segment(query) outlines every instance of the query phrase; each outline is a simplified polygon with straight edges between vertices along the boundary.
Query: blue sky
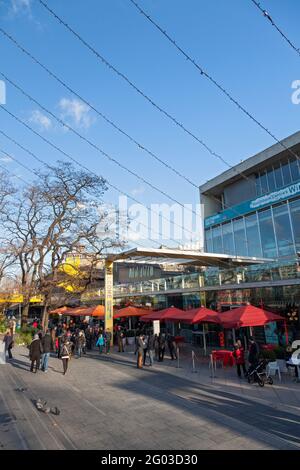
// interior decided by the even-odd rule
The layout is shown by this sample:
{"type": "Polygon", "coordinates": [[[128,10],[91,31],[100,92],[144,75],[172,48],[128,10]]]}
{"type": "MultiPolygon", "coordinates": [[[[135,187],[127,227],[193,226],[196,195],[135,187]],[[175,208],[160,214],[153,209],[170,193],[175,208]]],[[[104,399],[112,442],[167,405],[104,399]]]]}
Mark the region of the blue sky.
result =
{"type": "MultiPolygon", "coordinates": [[[[272,139],[239,111],[189,64],[137,11],[128,0],[49,0],[48,4],[90,43],[141,89],[227,160],[232,165],[273,144],[272,139]]],[[[212,75],[220,82],[253,114],[280,139],[299,130],[300,105],[293,105],[291,83],[300,78],[300,57],[288,46],[249,0],[206,1],[202,0],[139,0],[140,5],[156,20],[212,75]]],[[[142,144],[199,184],[226,170],[226,166],[211,156],[198,144],[156,110],[94,56],[34,0],[0,0],[0,25],[42,62],[76,91],[142,144]]],[[[21,86],[31,95],[111,155],[183,203],[199,203],[198,191],[151,159],[92,112],[74,101],[74,96],[51,78],[0,34],[0,70],[21,86]]],[[[113,184],[147,204],[169,201],[102,157],[70,132],[65,132],[48,116],[7,83],[7,108],[94,171],[109,179],[113,184]]],[[[262,0],[263,5],[296,45],[300,47],[298,20],[300,13],[300,3],[295,0],[262,0]]],[[[0,111],[0,128],[48,162],[52,162],[62,157],[0,111]]],[[[0,146],[33,169],[36,162],[0,136],[0,146]]],[[[0,155],[2,165],[30,180],[32,175],[0,155]]],[[[105,201],[117,202],[117,193],[108,190],[105,201]]]]}

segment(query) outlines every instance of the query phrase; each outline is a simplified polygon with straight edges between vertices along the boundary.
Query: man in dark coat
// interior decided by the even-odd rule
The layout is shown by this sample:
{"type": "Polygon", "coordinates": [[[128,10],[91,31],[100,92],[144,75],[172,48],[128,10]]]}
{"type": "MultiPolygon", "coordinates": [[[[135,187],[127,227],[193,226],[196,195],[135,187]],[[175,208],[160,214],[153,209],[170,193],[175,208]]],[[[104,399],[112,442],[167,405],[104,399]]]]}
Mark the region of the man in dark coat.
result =
{"type": "Polygon", "coordinates": [[[250,366],[249,369],[252,370],[256,366],[258,361],[258,357],[259,351],[257,343],[255,342],[253,337],[251,335],[249,338],[249,346],[248,361],[250,366]]]}
{"type": "Polygon", "coordinates": [[[41,367],[44,372],[48,372],[48,363],[50,355],[50,353],[53,348],[51,335],[49,330],[47,330],[45,335],[44,336],[41,341],[43,351],[41,359],[41,367]]]}
{"type": "Polygon", "coordinates": [[[40,366],[40,362],[42,350],[42,346],[38,334],[35,334],[33,340],[30,345],[29,355],[31,362],[31,366],[30,371],[33,372],[34,366],[35,364],[35,373],[36,373],[40,366]]]}
{"type": "Polygon", "coordinates": [[[170,354],[172,360],[177,359],[176,347],[175,338],[170,333],[167,338],[167,341],[170,354]]]}

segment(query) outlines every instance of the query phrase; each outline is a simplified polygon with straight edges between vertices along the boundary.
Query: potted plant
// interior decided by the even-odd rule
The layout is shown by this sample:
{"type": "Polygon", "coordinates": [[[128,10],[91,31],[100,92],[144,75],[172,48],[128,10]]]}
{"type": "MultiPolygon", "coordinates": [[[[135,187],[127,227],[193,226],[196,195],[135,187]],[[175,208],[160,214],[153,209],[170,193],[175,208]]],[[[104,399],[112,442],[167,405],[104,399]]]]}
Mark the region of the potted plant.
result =
{"type": "Polygon", "coordinates": [[[135,331],[133,330],[129,330],[126,332],[127,340],[128,345],[133,345],[135,342],[135,331]]]}
{"type": "Polygon", "coordinates": [[[274,351],[272,350],[261,350],[260,355],[261,358],[264,359],[269,360],[267,361],[272,362],[276,361],[276,356],[274,351]]]}

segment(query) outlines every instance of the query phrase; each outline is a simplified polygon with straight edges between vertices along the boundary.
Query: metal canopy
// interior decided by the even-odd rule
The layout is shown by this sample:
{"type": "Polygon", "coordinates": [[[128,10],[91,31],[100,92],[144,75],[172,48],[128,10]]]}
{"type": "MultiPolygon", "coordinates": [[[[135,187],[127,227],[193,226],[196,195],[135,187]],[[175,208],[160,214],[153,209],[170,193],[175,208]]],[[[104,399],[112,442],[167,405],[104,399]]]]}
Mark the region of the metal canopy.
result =
{"type": "Polygon", "coordinates": [[[189,263],[200,266],[214,266],[219,267],[258,264],[275,261],[269,258],[247,257],[228,255],[224,254],[208,253],[192,250],[190,251],[186,250],[162,248],[161,249],[147,248],[135,248],[116,254],[108,255],[107,259],[113,262],[122,261],[131,261],[145,263],[154,262],[160,264],[170,263],[185,264],[189,263]]]}

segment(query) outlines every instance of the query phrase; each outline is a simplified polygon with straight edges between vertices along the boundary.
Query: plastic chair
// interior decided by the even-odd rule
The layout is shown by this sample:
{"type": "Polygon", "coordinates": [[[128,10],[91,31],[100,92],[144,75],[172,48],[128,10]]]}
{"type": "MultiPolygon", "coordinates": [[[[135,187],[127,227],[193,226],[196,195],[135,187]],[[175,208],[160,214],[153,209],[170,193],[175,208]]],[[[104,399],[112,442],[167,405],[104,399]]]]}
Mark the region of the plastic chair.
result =
{"type": "Polygon", "coordinates": [[[267,371],[267,377],[272,376],[276,376],[276,372],[278,372],[278,376],[281,383],[281,375],[280,368],[277,362],[278,361],[274,361],[267,364],[266,373],[267,371]]]}

